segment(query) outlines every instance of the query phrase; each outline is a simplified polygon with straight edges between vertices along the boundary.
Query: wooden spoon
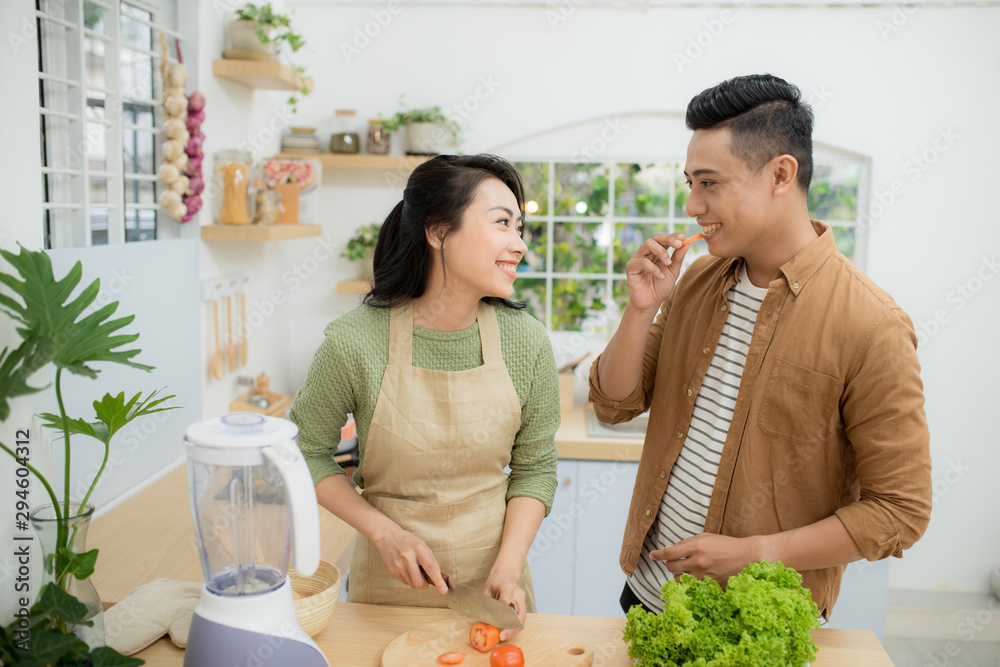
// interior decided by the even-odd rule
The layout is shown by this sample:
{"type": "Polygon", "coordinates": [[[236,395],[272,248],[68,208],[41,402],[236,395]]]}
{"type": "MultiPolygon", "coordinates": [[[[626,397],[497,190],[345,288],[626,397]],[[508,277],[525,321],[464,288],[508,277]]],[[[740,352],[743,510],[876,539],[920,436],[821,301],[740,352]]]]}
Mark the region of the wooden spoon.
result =
{"type": "Polygon", "coordinates": [[[246,321],[245,293],[241,291],[240,294],[240,315],[241,319],[240,342],[240,365],[245,366],[247,362],[248,352],[246,321]]]}
{"type": "Polygon", "coordinates": [[[229,371],[232,372],[237,368],[237,362],[236,349],[233,341],[232,316],[232,296],[226,296],[227,306],[227,327],[228,335],[227,354],[229,371]]]}
{"type": "Polygon", "coordinates": [[[221,380],[223,376],[223,355],[221,350],[219,332],[219,322],[218,301],[213,299],[214,326],[215,336],[215,344],[216,348],[214,354],[210,360],[209,367],[210,372],[217,380],[221,380]]]}

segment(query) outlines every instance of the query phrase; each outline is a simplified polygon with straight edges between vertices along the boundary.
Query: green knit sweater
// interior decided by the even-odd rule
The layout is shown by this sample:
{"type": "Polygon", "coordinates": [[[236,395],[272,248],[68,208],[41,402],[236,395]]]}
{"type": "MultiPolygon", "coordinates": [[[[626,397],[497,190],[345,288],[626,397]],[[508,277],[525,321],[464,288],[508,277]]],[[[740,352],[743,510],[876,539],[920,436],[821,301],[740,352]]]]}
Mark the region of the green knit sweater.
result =
{"type": "MultiPolygon", "coordinates": [[[[340,430],[351,412],[356,422],[361,461],[353,478],[362,489],[365,444],[388,359],[389,335],[389,310],[362,305],[330,323],[302,386],[289,410],[289,417],[300,429],[299,444],[315,482],[345,471],[331,458],[340,441],[340,430]]],[[[501,341],[502,355],[521,405],[521,426],[513,441],[507,497],[524,496],[539,499],[549,513],[557,485],[556,471],[557,457],[554,435],[560,423],[558,380],[552,346],[542,324],[526,313],[497,304],[496,311],[501,341]]],[[[483,365],[478,322],[465,330],[449,332],[434,331],[413,326],[413,365],[443,372],[467,370],[483,365]]]]}

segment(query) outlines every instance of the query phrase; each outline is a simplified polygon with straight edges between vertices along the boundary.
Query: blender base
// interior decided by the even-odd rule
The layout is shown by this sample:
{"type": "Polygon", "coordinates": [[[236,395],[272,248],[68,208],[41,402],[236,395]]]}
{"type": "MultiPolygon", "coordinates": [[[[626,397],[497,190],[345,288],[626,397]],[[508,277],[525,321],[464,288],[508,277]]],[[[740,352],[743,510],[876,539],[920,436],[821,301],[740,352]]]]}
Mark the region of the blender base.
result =
{"type": "Polygon", "coordinates": [[[295,616],[290,581],[286,582],[276,590],[256,595],[232,597],[216,595],[203,586],[202,598],[193,616],[184,657],[184,667],[219,667],[233,665],[244,667],[261,667],[293,665],[297,667],[329,667],[328,661],[315,643],[300,627],[295,616]]]}

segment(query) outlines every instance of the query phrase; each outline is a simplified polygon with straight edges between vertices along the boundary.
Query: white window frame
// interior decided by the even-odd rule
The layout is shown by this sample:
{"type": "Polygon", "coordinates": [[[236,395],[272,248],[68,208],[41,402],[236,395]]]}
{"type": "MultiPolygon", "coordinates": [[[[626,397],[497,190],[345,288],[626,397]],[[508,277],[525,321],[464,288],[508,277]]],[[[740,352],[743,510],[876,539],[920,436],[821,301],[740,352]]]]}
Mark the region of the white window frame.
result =
{"type": "MultiPolygon", "coordinates": [[[[92,217],[95,210],[107,210],[107,244],[120,244],[126,242],[125,211],[129,209],[161,209],[157,203],[124,202],[126,181],[156,181],[156,175],[124,171],[123,154],[123,130],[151,133],[154,138],[154,169],[159,151],[159,127],[162,122],[162,83],[157,70],[153,75],[153,89],[145,97],[120,89],[121,48],[146,54],[159,62],[160,52],[125,43],[121,38],[122,5],[127,5],[145,11],[176,15],[163,9],[160,3],[138,0],[42,0],[35,12],[41,61],[48,70],[38,72],[40,95],[44,94],[44,105],[40,103],[43,192],[43,225],[48,220],[46,248],[88,247],[92,245],[92,217]],[[87,83],[85,67],[87,53],[85,36],[105,42],[103,88],[87,83]],[[154,115],[153,127],[123,124],[122,101],[151,105],[154,115]],[[90,127],[99,127],[105,147],[106,169],[90,169],[87,151],[90,127]],[[104,31],[98,32],[85,27],[85,2],[103,9],[104,31]],[[104,95],[104,122],[88,121],[88,94],[94,92],[104,95]],[[92,178],[105,178],[107,185],[107,202],[91,202],[90,183],[92,178]],[[57,183],[58,177],[66,177],[67,183],[57,183]]],[[[178,32],[159,23],[128,15],[128,19],[146,25],[156,34],[161,33],[171,41],[184,38],[178,32]]]]}

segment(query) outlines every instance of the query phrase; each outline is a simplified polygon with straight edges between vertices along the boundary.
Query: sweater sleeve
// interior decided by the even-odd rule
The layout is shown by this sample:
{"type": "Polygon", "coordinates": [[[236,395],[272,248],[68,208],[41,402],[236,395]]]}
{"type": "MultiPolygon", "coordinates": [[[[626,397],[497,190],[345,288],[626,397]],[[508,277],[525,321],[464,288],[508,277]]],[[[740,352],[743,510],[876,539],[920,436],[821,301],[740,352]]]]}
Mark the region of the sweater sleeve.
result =
{"type": "Polygon", "coordinates": [[[314,485],[326,477],[338,474],[346,474],[342,467],[332,459],[340,441],[340,429],[346,424],[348,412],[354,412],[354,398],[350,385],[346,380],[349,376],[346,358],[331,336],[327,336],[317,351],[306,377],[289,410],[289,419],[297,425],[300,432],[299,445],[310,471],[314,485]]]}
{"type": "Polygon", "coordinates": [[[558,376],[556,370],[554,354],[547,335],[542,331],[542,342],[531,366],[533,373],[528,394],[522,405],[521,426],[516,436],[510,463],[510,481],[506,497],[508,501],[513,497],[522,496],[535,498],[544,504],[546,516],[551,510],[557,486],[557,452],[554,437],[560,423],[558,376]]]}

